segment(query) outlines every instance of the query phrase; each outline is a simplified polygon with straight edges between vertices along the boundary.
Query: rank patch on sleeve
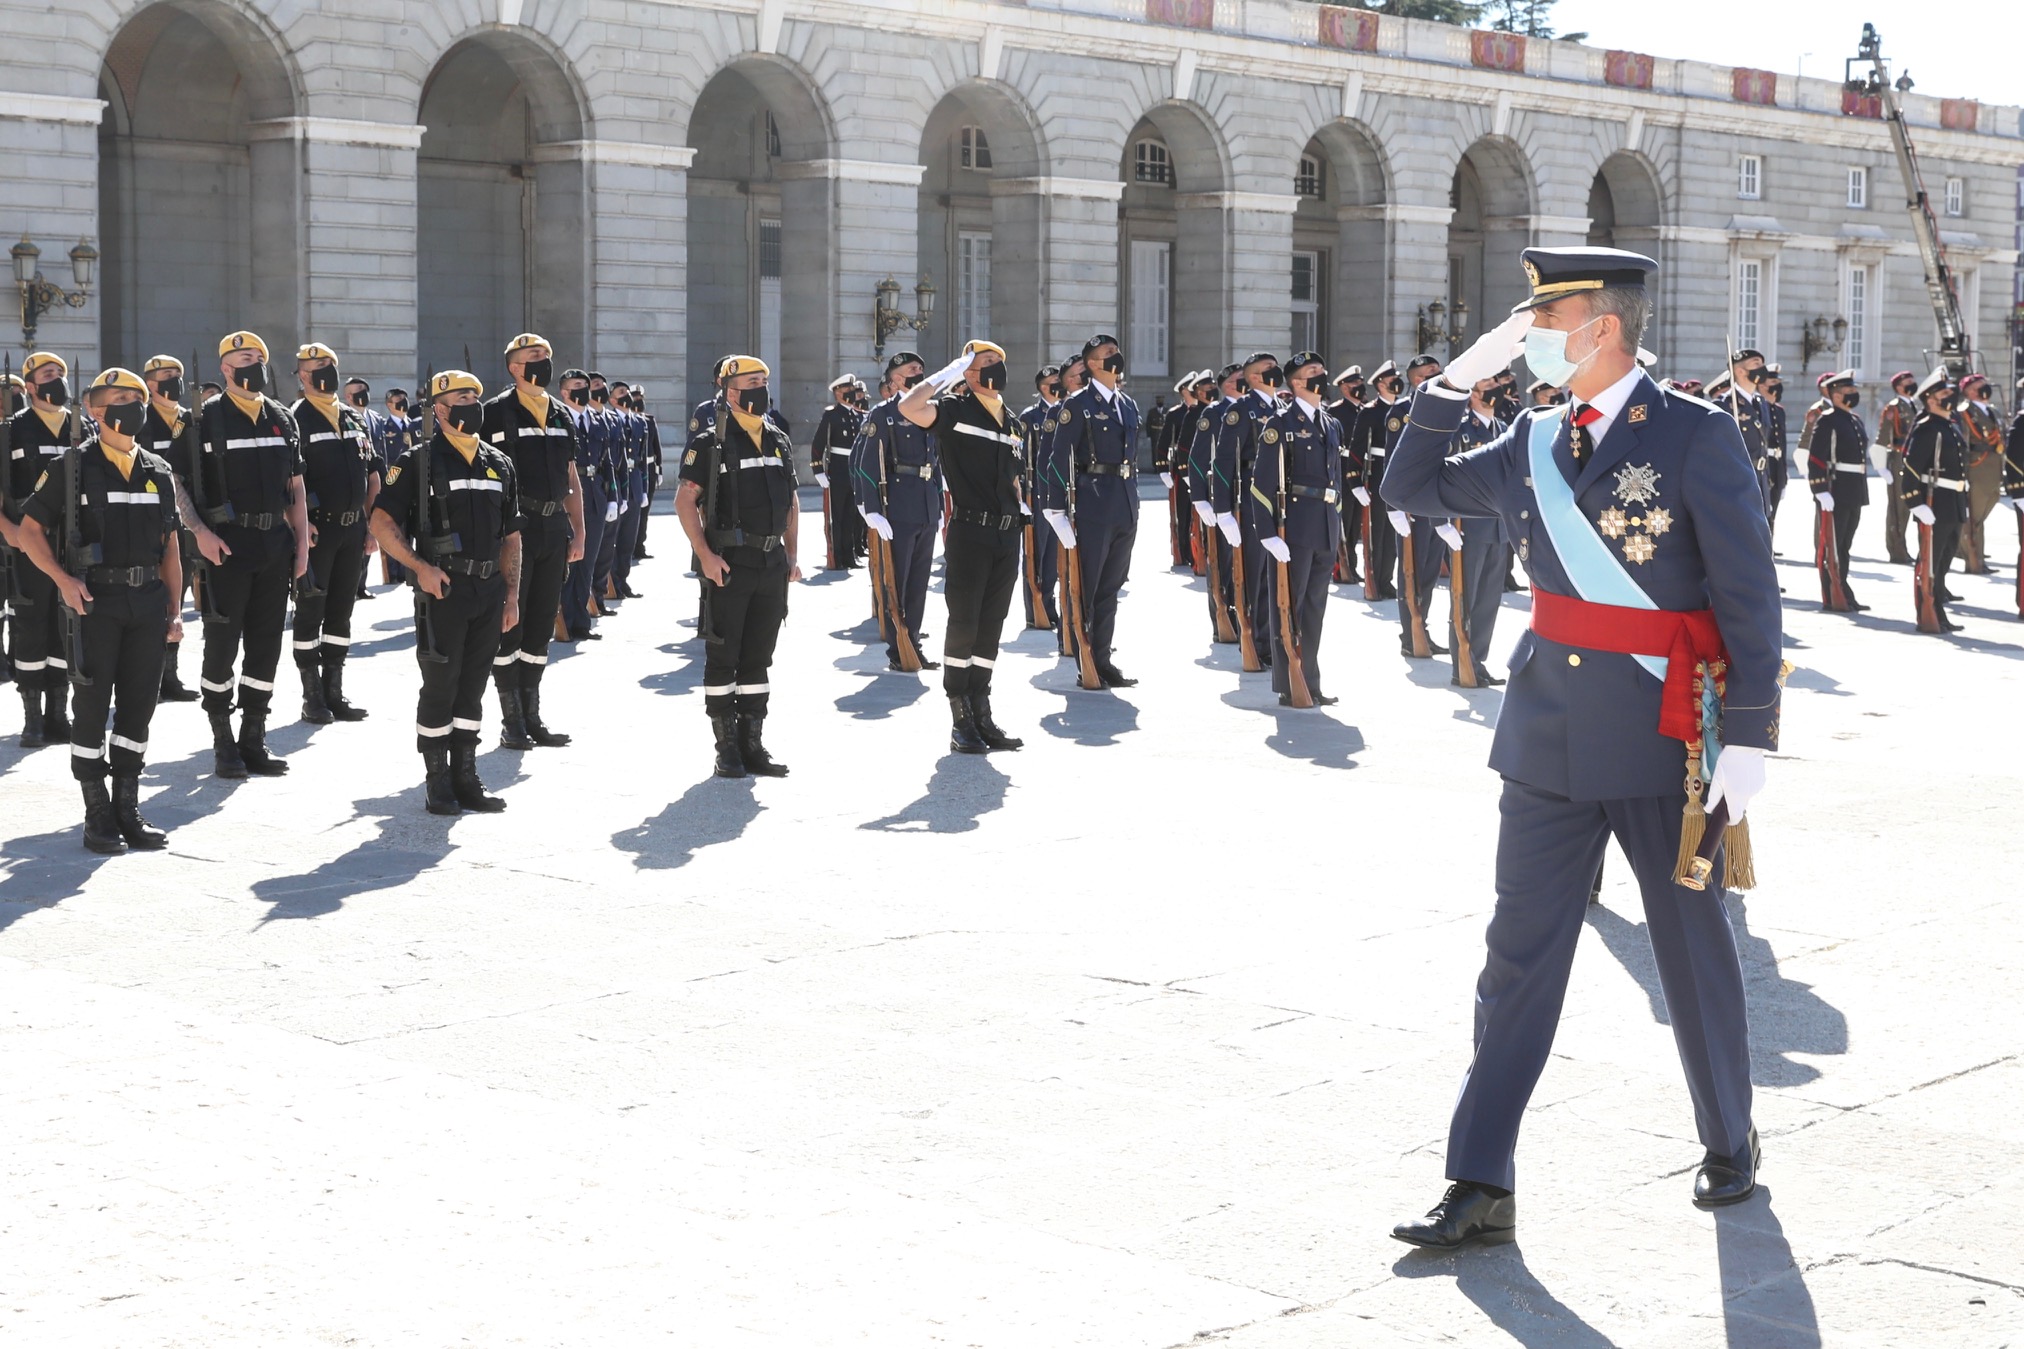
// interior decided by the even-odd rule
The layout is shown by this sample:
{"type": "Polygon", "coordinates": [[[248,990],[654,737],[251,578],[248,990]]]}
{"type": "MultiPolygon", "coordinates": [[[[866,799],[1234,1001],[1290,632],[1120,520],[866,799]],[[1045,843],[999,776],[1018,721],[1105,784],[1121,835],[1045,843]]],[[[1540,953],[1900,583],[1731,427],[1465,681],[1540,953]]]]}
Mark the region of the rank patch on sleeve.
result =
{"type": "Polygon", "coordinates": [[[397,482],[403,470],[397,465],[390,467],[386,475],[385,482],[386,486],[392,486],[397,482]]]}

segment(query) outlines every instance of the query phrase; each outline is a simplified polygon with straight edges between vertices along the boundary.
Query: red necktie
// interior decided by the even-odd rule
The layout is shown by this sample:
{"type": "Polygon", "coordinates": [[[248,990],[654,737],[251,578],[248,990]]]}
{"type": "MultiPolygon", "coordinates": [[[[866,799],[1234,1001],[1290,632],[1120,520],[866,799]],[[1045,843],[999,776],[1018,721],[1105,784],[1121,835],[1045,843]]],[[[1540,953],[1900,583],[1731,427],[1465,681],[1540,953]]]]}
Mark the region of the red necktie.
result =
{"type": "Polygon", "coordinates": [[[1591,405],[1583,405],[1576,403],[1571,420],[1574,428],[1570,433],[1570,450],[1577,465],[1584,465],[1592,446],[1591,437],[1585,430],[1591,424],[1602,419],[1603,414],[1591,405]]]}

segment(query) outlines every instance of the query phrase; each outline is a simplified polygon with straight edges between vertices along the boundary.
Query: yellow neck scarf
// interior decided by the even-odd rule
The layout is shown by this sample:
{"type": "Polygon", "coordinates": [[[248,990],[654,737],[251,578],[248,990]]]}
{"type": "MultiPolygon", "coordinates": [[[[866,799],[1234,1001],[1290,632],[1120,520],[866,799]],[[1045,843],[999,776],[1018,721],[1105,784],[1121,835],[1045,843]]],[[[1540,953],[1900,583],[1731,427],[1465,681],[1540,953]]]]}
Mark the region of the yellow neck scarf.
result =
{"type": "Polygon", "coordinates": [[[1005,419],[1002,396],[995,392],[978,390],[974,391],[978,402],[984,406],[998,422],[1002,426],[1005,419]]]}
{"type": "Polygon", "coordinates": [[[305,393],[305,400],[319,412],[334,429],[340,426],[340,416],[338,408],[338,399],[333,395],[325,395],[314,391],[305,393]]]}
{"type": "Polygon", "coordinates": [[[169,426],[172,435],[179,435],[183,425],[182,407],[171,400],[151,397],[151,401],[155,409],[169,426]]]}
{"type": "Polygon", "coordinates": [[[226,389],[227,397],[250,419],[257,419],[263,414],[263,400],[260,395],[241,395],[233,385],[226,389]]]}
{"type": "Polygon", "coordinates": [[[542,425],[546,426],[550,400],[545,391],[537,388],[516,389],[518,400],[536,419],[542,425]]]}
{"type": "Polygon", "coordinates": [[[468,464],[474,461],[480,443],[477,436],[463,434],[444,421],[439,421],[436,426],[443,436],[468,464]]]}
{"type": "Polygon", "coordinates": [[[65,410],[47,411],[41,408],[34,408],[35,413],[48,429],[51,435],[62,436],[65,431],[65,410]]]}
{"type": "Polygon", "coordinates": [[[128,449],[122,451],[114,448],[106,437],[106,433],[101,431],[100,446],[104,457],[118,469],[124,478],[130,479],[137,457],[137,448],[130,440],[128,449]]]}
{"type": "Polygon", "coordinates": [[[763,447],[763,433],[765,422],[764,416],[748,414],[741,406],[734,403],[729,407],[733,417],[751,439],[755,447],[763,447]]]}

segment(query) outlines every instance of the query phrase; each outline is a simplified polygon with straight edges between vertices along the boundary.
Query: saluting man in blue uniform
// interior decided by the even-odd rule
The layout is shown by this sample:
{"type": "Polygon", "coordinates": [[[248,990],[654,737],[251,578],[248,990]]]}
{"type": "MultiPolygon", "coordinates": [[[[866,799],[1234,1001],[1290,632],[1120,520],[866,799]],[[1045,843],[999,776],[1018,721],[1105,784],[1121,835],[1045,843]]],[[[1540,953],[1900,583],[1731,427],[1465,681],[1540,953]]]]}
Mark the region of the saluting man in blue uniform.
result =
{"type": "Polygon", "coordinates": [[[1739,1202],[1755,1191],[1757,1164],[1743,976],[1722,897],[1677,884],[1705,804],[1739,822],[1764,779],[1764,753],[1777,747],[1782,641],[1778,589],[1758,475],[1735,420],[1709,403],[1654,385],[1635,359],[1650,312],[1651,258],[1608,248],[1526,249],[1530,298],[1417,393],[1381,487],[1390,506],[1420,515],[1499,517],[1534,578],[1533,623],[1516,648],[1490,762],[1503,777],[1494,910],[1475,1002],[1475,1055],[1454,1109],[1445,1168],[1452,1185],[1426,1217],[1399,1224],[1392,1235],[1412,1245],[1444,1249],[1514,1238],[1514,1149],[1523,1111],[1550,1051],[1591,884],[1609,836],[1617,837],[1639,880],[1657,964],[1705,1153],[1692,1194],[1703,1208],[1739,1202]],[[1503,367],[1522,338],[1529,369],[1572,393],[1565,407],[1525,409],[1503,436],[1452,459],[1447,454],[1467,406],[1462,392],[1503,367]]]}

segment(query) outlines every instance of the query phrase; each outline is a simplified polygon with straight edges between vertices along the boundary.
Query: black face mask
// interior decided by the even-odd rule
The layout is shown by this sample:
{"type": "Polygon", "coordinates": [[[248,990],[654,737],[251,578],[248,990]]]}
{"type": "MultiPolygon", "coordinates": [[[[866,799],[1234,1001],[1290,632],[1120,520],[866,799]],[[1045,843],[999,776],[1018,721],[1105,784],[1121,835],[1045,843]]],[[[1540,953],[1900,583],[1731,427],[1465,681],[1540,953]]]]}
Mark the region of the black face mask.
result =
{"type": "Polygon", "coordinates": [[[1261,382],[1265,387],[1276,389],[1283,385],[1285,376],[1282,369],[1276,365],[1265,368],[1260,377],[1261,382]]]}
{"type": "Polygon", "coordinates": [[[451,405],[444,408],[442,412],[443,419],[448,426],[464,434],[476,435],[482,426],[483,410],[482,404],[474,403],[451,405]]]}
{"type": "Polygon", "coordinates": [[[1956,398],[1950,394],[1935,400],[1943,413],[1950,413],[1954,411],[1956,404],[1956,398]]]}
{"type": "Polygon", "coordinates": [[[55,407],[62,407],[67,404],[69,395],[66,378],[61,376],[34,386],[38,397],[55,407]]]}
{"type": "Polygon", "coordinates": [[[403,416],[407,413],[408,407],[407,402],[400,400],[396,400],[390,404],[393,415],[403,416]]]}
{"type": "Polygon", "coordinates": [[[605,389],[601,389],[593,387],[590,392],[590,396],[593,401],[601,405],[606,403],[608,398],[608,391],[605,389]]]}
{"type": "Polygon", "coordinates": [[[1302,381],[1308,391],[1319,395],[1325,387],[1325,381],[1323,377],[1315,376],[1302,381]]]}
{"type": "Polygon", "coordinates": [[[1107,372],[1121,376],[1125,370],[1125,362],[1121,353],[1115,352],[1105,358],[1102,364],[1102,369],[1107,372]]]}
{"type": "Polygon", "coordinates": [[[1753,384],[1763,384],[1768,377],[1768,372],[1762,367],[1745,372],[1748,380],[1753,384]]]}
{"type": "Polygon", "coordinates": [[[130,438],[137,435],[145,425],[146,415],[146,405],[140,402],[127,402],[107,406],[103,411],[102,419],[106,427],[130,438]]]}
{"type": "Polygon", "coordinates": [[[233,383],[246,392],[256,394],[263,392],[265,385],[265,370],[264,363],[256,363],[234,369],[231,376],[233,383]]]}
{"type": "Polygon", "coordinates": [[[564,397],[570,402],[579,407],[587,406],[589,399],[589,390],[585,387],[578,387],[565,392],[564,397]]]}
{"type": "Polygon", "coordinates": [[[915,374],[907,377],[903,380],[902,389],[910,389],[919,384],[924,377],[922,374],[915,374]]]}
{"type": "Polygon", "coordinates": [[[363,411],[368,409],[369,403],[369,396],[367,392],[361,391],[352,397],[351,404],[354,408],[363,411]]]}
{"type": "Polygon", "coordinates": [[[1059,401],[1063,395],[1063,388],[1059,383],[1049,385],[1044,392],[1046,397],[1059,401]]]}
{"type": "Polygon", "coordinates": [[[984,388],[995,391],[1002,391],[1006,386],[1006,368],[1002,362],[985,368],[979,374],[979,382],[984,388]]]}
{"type": "Polygon", "coordinates": [[[770,406],[768,389],[762,386],[736,391],[736,402],[747,413],[754,416],[762,416],[770,406]]]}
{"type": "Polygon", "coordinates": [[[339,386],[338,371],[334,365],[315,369],[310,372],[310,387],[320,393],[328,394],[336,391],[339,386]]]}
{"type": "Polygon", "coordinates": [[[1402,390],[1403,386],[1402,382],[1395,378],[1387,378],[1378,385],[1380,394],[1389,399],[1395,398],[1402,390]]]}
{"type": "Polygon", "coordinates": [[[184,395],[184,379],[180,376],[171,376],[161,382],[156,395],[168,401],[179,401],[184,395]]]}
{"type": "Polygon", "coordinates": [[[552,377],[553,364],[550,358],[527,361],[522,368],[522,377],[534,387],[546,389],[552,377]]]}

